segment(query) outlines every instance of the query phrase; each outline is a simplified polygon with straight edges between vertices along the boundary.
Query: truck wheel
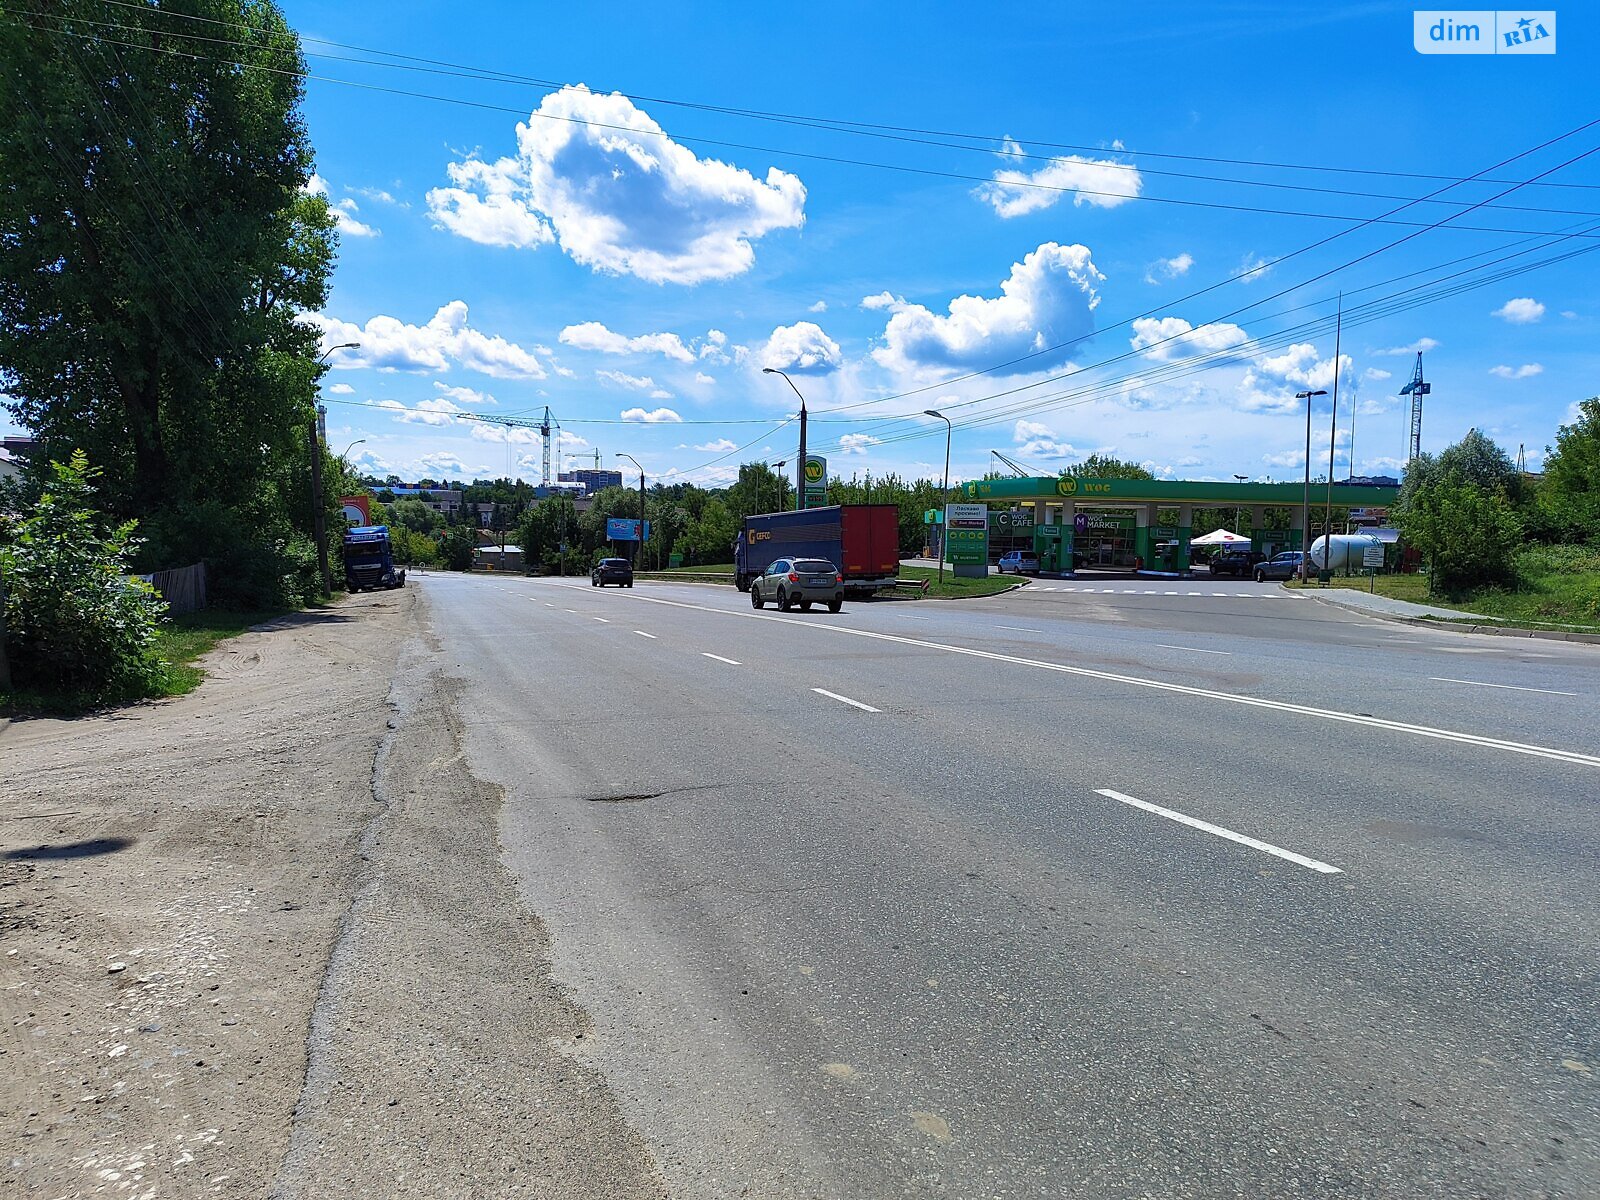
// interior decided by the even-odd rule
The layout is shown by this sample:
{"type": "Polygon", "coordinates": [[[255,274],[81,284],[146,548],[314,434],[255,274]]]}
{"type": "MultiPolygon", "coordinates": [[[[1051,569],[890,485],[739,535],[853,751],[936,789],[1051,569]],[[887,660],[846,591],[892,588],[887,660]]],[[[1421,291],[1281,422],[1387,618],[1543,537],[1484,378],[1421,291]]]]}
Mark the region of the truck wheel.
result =
{"type": "Polygon", "coordinates": [[[735,581],[736,590],[742,591],[752,590],[750,581],[742,574],[736,574],[735,581]]]}
{"type": "Polygon", "coordinates": [[[785,590],[781,586],[777,594],[776,603],[779,611],[786,612],[790,610],[790,604],[785,590]]]}
{"type": "Polygon", "coordinates": [[[843,602],[843,596],[835,596],[828,604],[828,609],[830,613],[837,613],[841,611],[843,602]]]}
{"type": "Polygon", "coordinates": [[[765,604],[758,587],[752,584],[749,588],[749,592],[753,608],[758,609],[764,608],[765,604]]]}

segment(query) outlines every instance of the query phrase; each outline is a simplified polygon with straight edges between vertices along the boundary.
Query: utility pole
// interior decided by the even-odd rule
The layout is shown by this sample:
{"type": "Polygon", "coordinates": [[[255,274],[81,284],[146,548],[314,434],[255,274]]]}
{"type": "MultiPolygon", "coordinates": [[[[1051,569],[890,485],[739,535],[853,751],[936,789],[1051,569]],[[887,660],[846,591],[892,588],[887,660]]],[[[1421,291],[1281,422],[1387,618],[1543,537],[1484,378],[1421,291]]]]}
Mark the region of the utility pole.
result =
{"type": "Polygon", "coordinates": [[[616,455],[627,459],[640,471],[640,515],[638,549],[636,553],[636,569],[642,569],[644,565],[644,557],[646,546],[646,486],[644,468],[632,456],[621,452],[616,455]]]}
{"type": "Polygon", "coordinates": [[[322,454],[320,426],[325,417],[325,408],[319,404],[308,430],[314,512],[314,530],[320,574],[323,586],[322,593],[325,598],[331,596],[331,576],[327,543],[322,476],[322,454]]]}
{"type": "Polygon", "coordinates": [[[1311,391],[1296,393],[1296,398],[1306,400],[1306,428],[1304,485],[1302,515],[1302,537],[1300,573],[1302,585],[1308,581],[1310,529],[1309,518],[1310,455],[1311,441],[1311,415],[1313,397],[1327,395],[1327,391],[1321,390],[1311,391]]]}
{"type": "Polygon", "coordinates": [[[807,459],[807,410],[804,397],[797,387],[785,372],[774,368],[763,368],[763,373],[778,374],[783,377],[800,400],[799,423],[799,440],[797,469],[797,510],[804,510],[807,506],[806,483],[805,474],[807,459]]]}
{"type": "Polygon", "coordinates": [[[6,596],[4,580],[0,577],[0,691],[9,691],[11,687],[11,676],[6,645],[7,636],[5,615],[6,607],[6,596]]]}
{"type": "Polygon", "coordinates": [[[1330,419],[1330,445],[1324,527],[1325,563],[1324,569],[1331,571],[1331,515],[1335,452],[1337,408],[1339,393],[1339,378],[1341,371],[1342,291],[1339,295],[1339,306],[1336,321],[1336,346],[1334,362],[1335,371],[1332,398],[1332,413],[1330,419]]]}

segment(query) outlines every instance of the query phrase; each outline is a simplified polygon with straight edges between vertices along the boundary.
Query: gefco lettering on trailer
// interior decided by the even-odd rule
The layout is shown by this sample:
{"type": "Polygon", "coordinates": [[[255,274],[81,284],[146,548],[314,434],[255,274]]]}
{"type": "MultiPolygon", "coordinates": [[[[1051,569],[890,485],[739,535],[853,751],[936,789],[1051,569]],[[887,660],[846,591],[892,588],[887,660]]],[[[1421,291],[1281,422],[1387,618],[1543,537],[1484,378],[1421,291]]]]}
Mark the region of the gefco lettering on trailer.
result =
{"type": "Polygon", "coordinates": [[[769,530],[752,530],[748,530],[748,540],[749,544],[753,545],[757,542],[771,540],[773,533],[769,530]]]}

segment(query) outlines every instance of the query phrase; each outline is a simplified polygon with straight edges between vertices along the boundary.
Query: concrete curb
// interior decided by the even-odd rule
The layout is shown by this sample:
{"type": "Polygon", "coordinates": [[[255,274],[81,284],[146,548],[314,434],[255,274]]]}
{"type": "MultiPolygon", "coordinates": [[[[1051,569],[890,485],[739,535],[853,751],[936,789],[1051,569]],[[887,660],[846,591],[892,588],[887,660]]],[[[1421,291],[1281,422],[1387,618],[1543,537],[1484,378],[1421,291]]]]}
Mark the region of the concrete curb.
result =
{"type": "Polygon", "coordinates": [[[1414,617],[1384,612],[1357,604],[1345,603],[1325,592],[1284,588],[1285,591],[1324,602],[1345,611],[1354,612],[1380,620],[1426,628],[1449,630],[1468,633],[1582,643],[1600,645],[1600,634],[1546,630],[1503,624],[1471,624],[1467,620],[1455,621],[1443,618],[1414,617]]]}

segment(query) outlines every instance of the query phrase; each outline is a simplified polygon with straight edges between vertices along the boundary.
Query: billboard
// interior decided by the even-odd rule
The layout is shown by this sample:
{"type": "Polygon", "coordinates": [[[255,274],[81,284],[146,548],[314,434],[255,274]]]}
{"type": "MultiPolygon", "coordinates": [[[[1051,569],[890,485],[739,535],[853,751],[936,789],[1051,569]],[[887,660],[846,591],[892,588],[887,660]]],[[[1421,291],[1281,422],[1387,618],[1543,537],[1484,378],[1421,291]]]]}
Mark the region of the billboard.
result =
{"type": "MultiPolygon", "coordinates": [[[[619,542],[634,542],[639,540],[639,519],[608,518],[606,528],[607,540],[619,542]]],[[[650,532],[650,522],[646,521],[644,525],[644,540],[648,543],[650,532]]]]}
{"type": "Polygon", "coordinates": [[[346,524],[350,526],[365,526],[371,524],[370,503],[370,497],[366,495],[341,497],[341,504],[346,524]]]}

